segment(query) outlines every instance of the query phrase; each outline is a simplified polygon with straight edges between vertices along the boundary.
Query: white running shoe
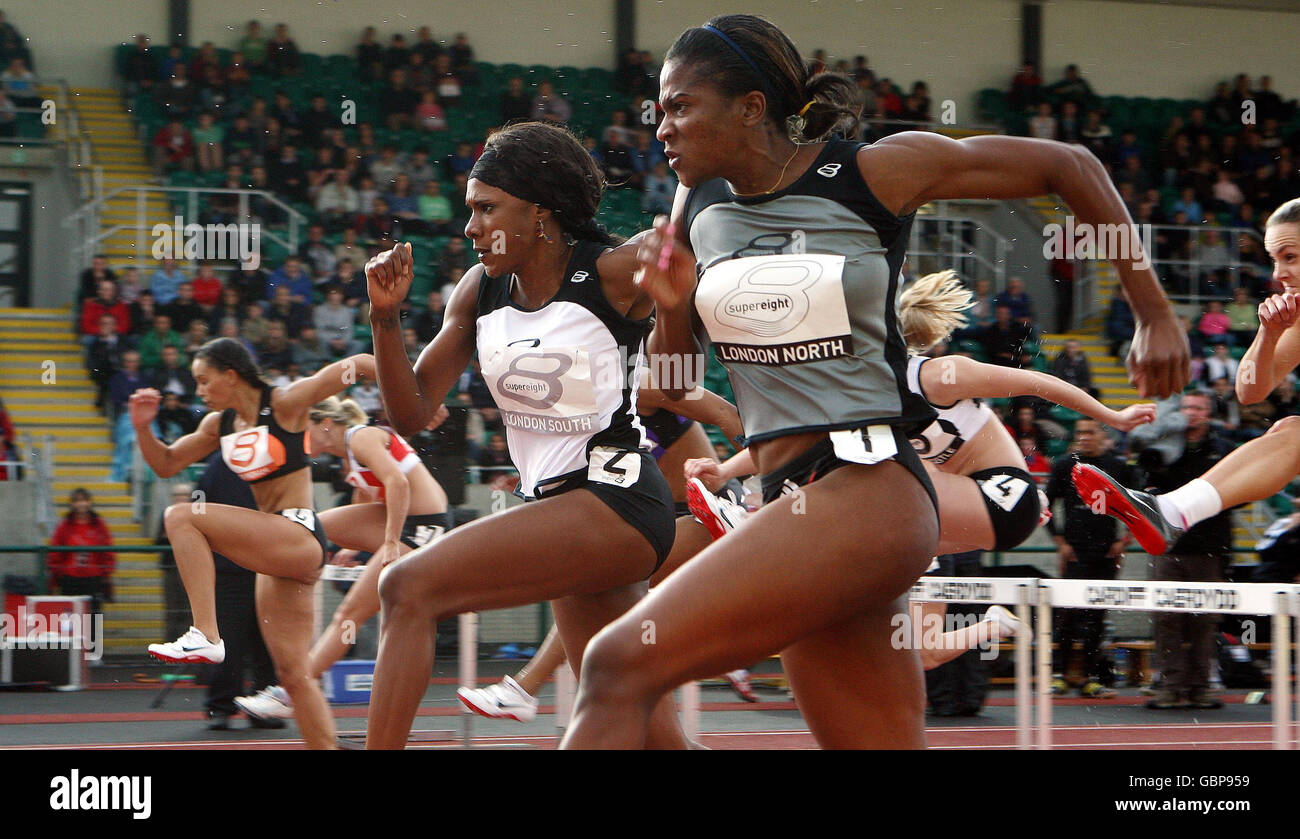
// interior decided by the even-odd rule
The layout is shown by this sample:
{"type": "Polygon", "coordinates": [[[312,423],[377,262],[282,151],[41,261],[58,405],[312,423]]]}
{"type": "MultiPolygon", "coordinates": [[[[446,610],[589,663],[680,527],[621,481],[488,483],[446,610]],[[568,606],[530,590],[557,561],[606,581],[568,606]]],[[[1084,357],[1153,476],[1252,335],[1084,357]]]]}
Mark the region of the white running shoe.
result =
{"type": "Polygon", "coordinates": [[[740,505],[711,493],[698,478],[687,479],[686,490],[688,505],[691,512],[709,531],[714,540],[721,538],[741,524],[750,513],[740,505]]]}
{"type": "Polygon", "coordinates": [[[279,719],[292,719],[294,715],[292,701],[288,694],[282,687],[277,685],[268,687],[254,695],[235,698],[235,705],[249,717],[256,720],[279,719]]]}
{"type": "Polygon", "coordinates": [[[484,688],[470,689],[460,688],[457,693],[461,702],[472,711],[485,717],[501,719],[510,719],[521,722],[531,722],[537,714],[538,700],[524,691],[512,677],[506,675],[501,682],[484,688]]]}
{"type": "Polygon", "coordinates": [[[203,633],[192,625],[189,630],[174,642],[159,644],[150,644],[147,649],[150,655],[163,661],[177,663],[205,663],[220,664],[225,659],[225,648],[223,640],[212,644],[203,633]]]}
{"type": "Polygon", "coordinates": [[[993,605],[987,610],[984,620],[992,625],[992,633],[995,639],[999,640],[1015,636],[1024,626],[1023,622],[1007,609],[999,605],[993,605]]]}

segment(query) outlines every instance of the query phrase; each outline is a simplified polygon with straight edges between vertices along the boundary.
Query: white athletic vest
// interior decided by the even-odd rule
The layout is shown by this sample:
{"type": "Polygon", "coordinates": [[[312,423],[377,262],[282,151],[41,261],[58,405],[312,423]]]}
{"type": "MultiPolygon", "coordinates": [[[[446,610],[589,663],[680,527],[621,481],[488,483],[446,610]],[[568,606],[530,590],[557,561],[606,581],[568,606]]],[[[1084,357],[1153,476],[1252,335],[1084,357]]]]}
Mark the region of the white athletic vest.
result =
{"type": "MultiPolygon", "coordinates": [[[[937,411],[938,418],[918,434],[912,436],[911,441],[918,455],[938,466],[946,462],[968,441],[980,431],[993,413],[980,399],[965,399],[946,407],[935,404],[925,394],[919,379],[921,365],[932,359],[922,356],[914,356],[909,359],[907,371],[907,383],[910,390],[921,397],[937,411]]],[[[937,363],[943,364],[940,358],[937,363]]]]}

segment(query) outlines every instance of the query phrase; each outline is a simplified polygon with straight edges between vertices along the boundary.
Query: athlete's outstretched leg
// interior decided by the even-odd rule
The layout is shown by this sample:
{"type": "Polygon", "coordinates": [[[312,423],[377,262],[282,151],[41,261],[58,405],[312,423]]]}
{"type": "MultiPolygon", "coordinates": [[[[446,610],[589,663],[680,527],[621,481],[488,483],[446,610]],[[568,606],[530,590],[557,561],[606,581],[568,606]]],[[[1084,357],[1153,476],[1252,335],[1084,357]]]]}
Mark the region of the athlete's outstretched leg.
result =
{"type": "Polygon", "coordinates": [[[557,625],[553,623],[544,640],[532,658],[518,672],[514,677],[517,684],[530,695],[535,697],[545,682],[565,660],[565,648],[559,634],[557,625]]]}

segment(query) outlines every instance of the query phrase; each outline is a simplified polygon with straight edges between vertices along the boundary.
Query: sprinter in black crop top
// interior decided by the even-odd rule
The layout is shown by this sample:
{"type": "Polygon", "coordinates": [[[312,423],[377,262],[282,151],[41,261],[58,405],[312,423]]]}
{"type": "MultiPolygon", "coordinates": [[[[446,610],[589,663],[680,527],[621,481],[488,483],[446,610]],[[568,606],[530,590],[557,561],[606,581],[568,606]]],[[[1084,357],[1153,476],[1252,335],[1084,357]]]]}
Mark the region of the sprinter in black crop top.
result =
{"type": "MultiPolygon", "coordinates": [[[[855,84],[844,75],[811,72],[790,39],[768,20],[740,14],[721,16],[681,34],[665,57],[658,82],[663,116],[656,133],[681,184],[672,214],[641,239],[639,285],[656,301],[656,324],[646,346],[652,357],[689,371],[707,339],[727,366],[763,484],[777,491],[762,510],[673,575],[661,589],[599,633],[587,652],[573,720],[562,746],[576,748],[638,748],[645,740],[646,710],[679,685],[780,652],[802,713],[820,745],[841,748],[918,748],[924,745],[924,683],[917,653],[892,642],[896,616],[907,612],[907,592],[932,559],[939,533],[933,490],[906,435],[910,423],[932,419],[928,406],[906,390],[905,354],[896,318],[896,264],[906,247],[905,230],[921,205],[945,198],[1009,199],[1057,192],[1088,225],[1132,223],[1102,166],[1080,147],[1026,138],[987,136],[956,141],[930,132],[901,132],[871,145],[841,142],[857,134],[861,105],[855,84]],[[646,620],[661,628],[653,645],[641,642],[646,620]],[[776,494],[787,479],[798,488],[791,495],[776,494]]],[[[1154,272],[1137,260],[1115,265],[1142,323],[1131,364],[1138,387],[1149,392],[1175,392],[1187,380],[1188,348],[1154,272]]]]}
{"type": "Polygon", "coordinates": [[[336,747],[334,724],[318,682],[307,673],[313,626],[313,586],[324,560],[325,534],[313,510],[310,471],[302,442],[311,406],[357,382],[375,379],[374,358],[365,354],[328,365],[313,376],[276,389],[264,383],[249,353],[238,341],[223,338],[208,342],[195,354],[192,368],[198,395],[211,410],[195,431],[166,446],[150,430],[162,396],[153,388],[134,392],[128,406],[142,457],[159,477],[169,477],[220,448],[225,463],[251,486],[259,510],[206,503],[202,498],[167,508],[163,521],[192,607],[193,627],[173,643],[149,645],[150,654],[164,661],[220,663],[225,657],[215,613],[213,551],[258,574],[257,611],[282,685],[292,697],[299,728],[309,748],[323,749],[336,747]]]}

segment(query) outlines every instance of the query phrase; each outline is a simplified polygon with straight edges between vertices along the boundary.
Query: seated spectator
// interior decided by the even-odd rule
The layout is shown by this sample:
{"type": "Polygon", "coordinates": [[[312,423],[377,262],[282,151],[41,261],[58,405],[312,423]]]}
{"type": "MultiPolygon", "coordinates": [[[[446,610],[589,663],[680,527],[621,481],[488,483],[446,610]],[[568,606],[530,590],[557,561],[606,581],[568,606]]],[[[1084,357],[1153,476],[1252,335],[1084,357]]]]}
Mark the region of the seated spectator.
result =
{"type": "Polygon", "coordinates": [[[382,413],[383,408],[382,397],[378,385],[372,381],[353,386],[348,394],[372,419],[382,413]]]}
{"type": "Polygon", "coordinates": [[[210,172],[222,169],[224,161],[223,148],[225,133],[224,127],[215,121],[214,113],[205,111],[199,115],[198,124],[190,136],[194,145],[199,172],[210,172]]]}
{"type": "Polygon", "coordinates": [[[356,58],[362,78],[373,81],[382,77],[384,67],[383,63],[384,49],[376,40],[376,32],[375,27],[371,26],[364,29],[360,40],[355,48],[356,58]]]}
{"type": "MultiPolygon", "coordinates": [[[[233,317],[226,317],[221,321],[216,332],[216,337],[227,338],[240,342],[253,358],[256,364],[257,358],[255,348],[242,334],[240,320],[233,317]]],[[[260,306],[253,302],[248,308],[260,311],[260,306]]]]}
{"type": "Polygon", "coordinates": [[[1212,379],[1209,395],[1210,421],[1233,438],[1241,423],[1240,412],[1233,385],[1230,380],[1224,377],[1212,379]]]}
{"type": "Polygon", "coordinates": [[[207,261],[200,261],[198,265],[198,272],[191,283],[192,289],[192,300],[202,308],[205,319],[210,317],[212,310],[220,303],[223,290],[222,281],[216,275],[213,265],[207,261]]]}
{"type": "Polygon", "coordinates": [[[513,122],[530,120],[532,113],[532,97],[525,92],[522,78],[512,77],[508,83],[507,91],[501,97],[501,125],[507,125],[513,122]]]}
{"type": "MultiPolygon", "coordinates": [[[[64,596],[90,595],[91,599],[91,615],[102,615],[104,602],[113,602],[112,576],[116,562],[116,555],[112,552],[84,552],[52,551],[47,556],[46,562],[50,577],[50,589],[64,596]]],[[[73,491],[69,500],[69,510],[56,528],[50,540],[51,546],[113,546],[113,538],[107,523],[94,511],[91,493],[82,487],[73,491]]]]}
{"type": "Polygon", "coordinates": [[[171,304],[161,307],[161,313],[169,315],[172,326],[179,332],[188,332],[191,322],[197,320],[206,321],[206,312],[193,300],[193,286],[189,281],[181,283],[178,287],[177,297],[171,304]]]}
{"type": "Polygon", "coordinates": [[[124,270],[118,284],[118,298],[129,306],[137,301],[143,289],[139,280],[139,273],[137,267],[131,266],[124,270]]]}
{"type": "Polygon", "coordinates": [[[309,229],[307,239],[299,245],[298,254],[301,263],[309,267],[311,276],[319,278],[326,277],[334,272],[337,261],[333,249],[324,239],[325,230],[322,224],[312,224],[309,229]]]}
{"type": "Polygon", "coordinates": [[[562,124],[567,123],[572,116],[572,107],[567,100],[557,94],[554,90],[553,84],[548,80],[540,83],[537,94],[533,101],[532,118],[538,121],[562,124]]]}
{"type": "Polygon", "coordinates": [[[242,303],[265,299],[267,286],[267,273],[262,267],[246,268],[237,264],[236,270],[232,272],[228,281],[228,286],[236,290],[242,303]]]}
{"type": "Polygon", "coordinates": [[[417,361],[426,344],[421,342],[418,337],[416,330],[412,327],[405,327],[403,330],[403,345],[409,361],[413,364],[417,361]]]}
{"type": "Polygon", "coordinates": [[[184,344],[183,351],[184,356],[191,357],[206,344],[212,333],[206,320],[193,320],[190,324],[189,330],[182,335],[184,344]]]}
{"type": "Polygon", "coordinates": [[[372,203],[372,210],[368,215],[358,216],[356,228],[361,237],[366,241],[378,246],[384,239],[396,240],[401,234],[400,222],[390,210],[386,201],[382,198],[376,197],[372,203]]]}
{"type": "Polygon", "coordinates": [[[197,430],[199,418],[194,410],[185,405],[179,395],[173,391],[168,391],[163,393],[155,421],[160,433],[159,439],[164,443],[169,445],[185,435],[197,430]]]}
{"type": "Polygon", "coordinates": [[[133,99],[138,93],[151,91],[158,76],[157,60],[149,53],[149,37],[144,34],[137,34],[134,39],[133,48],[126,59],[123,71],[123,77],[126,83],[126,94],[133,99]]]}
{"type": "Polygon", "coordinates": [[[463,75],[454,68],[449,55],[444,54],[435,58],[434,67],[434,87],[439,104],[444,108],[454,108],[461,104],[463,75]]]}
{"type": "Polygon", "coordinates": [[[1036,449],[1042,450],[1048,440],[1066,440],[1068,436],[1063,427],[1052,421],[1038,417],[1035,410],[1031,405],[1021,404],[1014,409],[1006,427],[1012,437],[1019,440],[1027,436],[1034,441],[1036,449]]]}
{"type": "Polygon", "coordinates": [[[450,60],[451,69],[463,79],[466,84],[473,85],[478,83],[477,70],[475,66],[473,49],[464,33],[457,33],[452,44],[449,48],[447,54],[450,60]]]}
{"type": "Polygon", "coordinates": [[[154,154],[154,164],[157,169],[168,171],[178,169],[189,171],[193,170],[195,162],[194,158],[195,150],[193,138],[189,131],[184,126],[180,118],[174,118],[156,133],[152,142],[154,154]]]}
{"type": "Polygon", "coordinates": [[[281,23],[276,25],[272,39],[266,45],[266,71],[273,76],[281,77],[297,75],[302,72],[301,57],[296,43],[289,37],[288,28],[286,24],[281,23]]]}
{"type": "Polygon", "coordinates": [[[117,296],[117,284],[108,278],[99,281],[96,297],[87,300],[82,304],[80,316],[80,332],[82,345],[87,347],[95,337],[101,333],[100,321],[103,316],[110,316],[115,320],[117,334],[129,334],[131,330],[130,310],[117,296]]]}
{"type": "Polygon", "coordinates": [[[340,265],[345,260],[350,261],[354,267],[363,266],[370,257],[370,251],[358,241],[357,231],[351,225],[343,230],[341,243],[335,247],[335,254],[340,265]]]}
{"type": "Polygon", "coordinates": [[[415,127],[427,132],[444,131],[449,127],[443,110],[437,101],[436,95],[433,91],[429,90],[420,94],[420,100],[414,111],[414,119],[415,127]]]}
{"type": "Polygon", "coordinates": [[[602,148],[601,153],[604,163],[604,167],[609,187],[616,188],[639,188],[640,177],[635,171],[630,148],[619,139],[615,139],[613,143],[602,148]]]}
{"type": "Polygon", "coordinates": [[[285,324],[277,320],[270,320],[267,325],[266,334],[261,344],[255,345],[261,369],[276,368],[282,371],[287,370],[292,361],[292,353],[293,347],[289,340],[286,330],[285,324]]]}
{"type": "Polygon", "coordinates": [[[301,261],[297,255],[289,255],[281,267],[275,271],[268,277],[266,282],[265,299],[274,299],[276,286],[285,285],[289,287],[291,299],[297,303],[310,304],[312,300],[312,286],[311,277],[303,267],[301,261]]]}
{"type": "Polygon", "coordinates": [[[381,92],[379,98],[379,115],[390,130],[399,130],[412,127],[412,118],[416,108],[420,101],[420,94],[408,85],[405,69],[399,67],[389,72],[389,83],[381,92]]]}
{"type": "Polygon", "coordinates": [[[1092,387],[1090,369],[1087,357],[1081,350],[1081,346],[1077,340],[1067,340],[1064,349],[1055,360],[1052,371],[1053,375],[1085,391],[1092,387]]]}
{"type": "Polygon", "coordinates": [[[415,316],[413,324],[418,340],[422,344],[429,344],[442,328],[444,317],[444,303],[441,291],[433,290],[427,295],[425,307],[415,316]]]}
{"type": "Polygon", "coordinates": [[[168,345],[162,348],[162,364],[149,376],[150,386],[163,394],[172,393],[176,394],[184,405],[188,406],[194,398],[196,390],[196,383],[186,366],[186,360],[176,347],[168,345]]]}
{"type": "MultiPolygon", "coordinates": [[[[93,257],[91,266],[83,270],[80,276],[79,285],[78,302],[94,297],[99,293],[101,280],[115,281],[117,277],[108,265],[106,257],[102,254],[98,254],[93,257]]],[[[122,289],[118,288],[118,296],[121,297],[122,289]]],[[[124,299],[123,302],[130,303],[134,301],[124,299]]]]}
{"type": "Polygon", "coordinates": [[[473,146],[467,142],[462,142],[457,145],[456,151],[445,159],[444,168],[447,180],[451,180],[458,174],[468,174],[476,161],[476,157],[473,153],[473,146]]]}
{"type": "Polygon", "coordinates": [[[399,173],[394,179],[391,191],[384,195],[384,200],[388,206],[389,212],[397,218],[408,222],[419,220],[419,205],[417,197],[411,193],[410,178],[404,173],[399,173]]]}
{"type": "Polygon", "coordinates": [[[145,289],[140,294],[135,303],[130,306],[130,335],[133,339],[138,339],[152,329],[154,318],[158,311],[153,294],[149,289],[145,289]]]}
{"type": "MultiPolygon", "coordinates": [[[[141,357],[139,351],[127,349],[120,354],[121,368],[109,378],[107,394],[108,404],[111,409],[110,419],[125,418],[125,407],[131,395],[138,389],[148,387],[148,377],[141,368],[141,357]]],[[[124,480],[120,477],[113,480],[124,480]]]]}
{"type": "Polygon", "coordinates": [[[994,297],[994,306],[1006,306],[1010,309],[1012,318],[1023,325],[1029,327],[1034,326],[1035,314],[1032,300],[1025,290],[1023,280],[1014,276],[1008,279],[1006,289],[994,297]]]}
{"type": "Polygon", "coordinates": [[[336,230],[356,215],[360,208],[357,193],[348,182],[348,173],[343,170],[335,170],[330,181],[321,187],[317,194],[315,206],[327,225],[336,230]]]}
{"type": "Polygon", "coordinates": [[[1019,438],[1017,442],[1026,463],[1026,470],[1037,479],[1044,480],[1051,474],[1051,464],[1037,448],[1037,444],[1034,437],[1026,435],[1019,438]]]}
{"type": "Polygon", "coordinates": [[[418,217],[423,221],[434,235],[453,235],[457,232],[449,227],[453,217],[450,201],[446,197],[441,195],[441,190],[439,182],[435,180],[429,180],[424,185],[424,190],[418,199],[418,217]]]}
{"type": "Polygon", "coordinates": [[[278,193],[294,202],[305,202],[307,198],[307,174],[299,159],[296,145],[291,142],[285,142],[276,157],[271,159],[267,168],[267,175],[272,191],[278,193]]]}
{"type": "Polygon", "coordinates": [[[164,346],[171,346],[183,351],[184,343],[181,335],[172,329],[171,319],[167,314],[159,313],[153,318],[153,328],[142,336],[138,343],[141,366],[151,371],[161,366],[162,360],[162,350],[164,346]]]}
{"type": "Polygon", "coordinates": [[[1109,353],[1122,359],[1127,356],[1128,346],[1132,340],[1135,332],[1135,319],[1122,287],[1116,287],[1106,318],[1105,333],[1109,343],[1109,353]]]}
{"type": "Polygon", "coordinates": [[[342,289],[344,296],[344,305],[355,308],[368,303],[368,291],[364,274],[356,268],[351,258],[345,257],[339,260],[336,272],[331,278],[330,283],[342,289]]]}
{"type": "Polygon", "coordinates": [[[292,341],[291,355],[293,364],[297,366],[303,375],[310,375],[317,371],[328,362],[325,354],[321,349],[319,338],[314,325],[308,324],[301,331],[298,337],[292,341]]]}
{"type": "Polygon", "coordinates": [[[163,258],[160,267],[152,276],[150,282],[150,288],[155,304],[160,307],[169,305],[176,300],[180,284],[187,281],[185,274],[177,267],[176,259],[171,258],[163,258]]]}
{"type": "Polygon", "coordinates": [[[1025,112],[1037,106],[1041,98],[1041,91],[1042,81],[1037,72],[1036,67],[1032,62],[1025,62],[1019,71],[1012,79],[1008,96],[1008,105],[1017,112],[1025,112]]]}
{"type": "Polygon", "coordinates": [[[356,354],[360,349],[352,334],[356,323],[356,311],[344,305],[343,290],[337,286],[331,286],[326,293],[326,302],[314,308],[312,315],[313,324],[316,329],[321,350],[330,360],[356,354]]]}
{"type": "Polygon", "coordinates": [[[236,47],[243,56],[247,64],[255,71],[259,71],[265,66],[267,57],[267,41],[262,34],[259,21],[252,20],[248,23],[244,37],[239,40],[236,47]]]}
{"type": "Polygon", "coordinates": [[[1222,301],[1214,300],[1207,303],[1207,310],[1196,327],[1207,343],[1225,343],[1229,340],[1228,333],[1231,327],[1231,321],[1224,311],[1224,307],[1222,301]]]}
{"type": "Polygon", "coordinates": [[[87,347],[86,356],[86,367],[90,377],[96,386],[97,393],[95,407],[101,409],[105,408],[105,401],[109,380],[122,367],[121,354],[130,347],[129,339],[118,331],[118,322],[112,314],[104,314],[99,318],[98,331],[87,347]]]}
{"type": "Polygon", "coordinates": [[[496,485],[504,478],[515,474],[514,465],[509,452],[505,435],[498,433],[493,433],[489,438],[488,443],[477,459],[477,465],[481,468],[480,477],[480,482],[484,484],[496,485]]]}
{"type": "Polygon", "coordinates": [[[246,343],[255,348],[264,342],[269,325],[269,321],[265,316],[265,307],[270,305],[257,302],[249,302],[246,306],[244,316],[240,325],[240,336],[246,343]]]}
{"type": "Polygon", "coordinates": [[[270,304],[264,308],[264,316],[267,321],[279,321],[285,325],[287,336],[291,339],[297,338],[304,327],[312,323],[312,308],[307,304],[296,301],[293,297],[291,288],[287,285],[283,284],[276,287],[270,304]]]}
{"type": "Polygon", "coordinates": [[[1048,86],[1045,92],[1064,101],[1073,101],[1081,110],[1096,106],[1098,98],[1087,81],[1080,75],[1077,65],[1071,64],[1066,69],[1062,79],[1048,86]]]}
{"type": "Polygon", "coordinates": [[[985,329],[981,339],[990,363],[1012,367],[1018,366],[1022,348],[1030,336],[1030,329],[1019,322],[1012,320],[1010,307],[1000,304],[995,307],[995,322],[985,329]]]}
{"type": "Polygon", "coordinates": [[[677,180],[669,174],[668,166],[663,160],[655,161],[651,173],[645,177],[642,208],[645,213],[666,214],[670,213],[677,186],[677,180]]]}
{"type": "Polygon", "coordinates": [[[1202,377],[1207,383],[1211,383],[1220,378],[1226,378],[1230,384],[1235,385],[1239,362],[1231,357],[1226,343],[1219,343],[1214,346],[1213,354],[1205,360],[1205,369],[1202,377]]]}

